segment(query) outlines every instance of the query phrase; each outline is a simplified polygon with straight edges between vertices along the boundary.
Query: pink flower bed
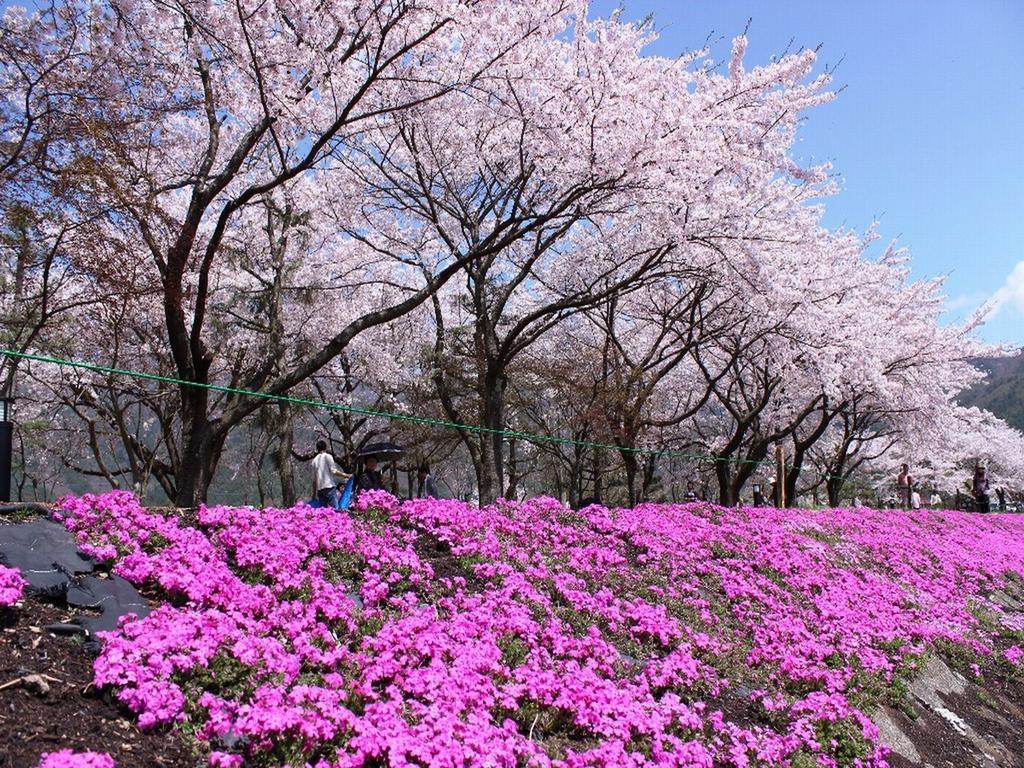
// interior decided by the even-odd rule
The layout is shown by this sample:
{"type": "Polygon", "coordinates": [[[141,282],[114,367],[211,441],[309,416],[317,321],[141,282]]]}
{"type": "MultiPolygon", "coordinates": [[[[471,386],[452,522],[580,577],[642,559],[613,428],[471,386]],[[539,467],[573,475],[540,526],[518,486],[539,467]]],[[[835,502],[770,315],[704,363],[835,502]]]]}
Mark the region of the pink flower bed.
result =
{"type": "Polygon", "coordinates": [[[86,752],[77,753],[68,749],[43,754],[37,768],[115,768],[115,762],[110,756],[104,753],[86,752]]]}
{"type": "Polygon", "coordinates": [[[8,607],[14,605],[22,596],[23,589],[26,584],[19,571],[15,569],[0,565],[0,607],[8,607]]]}
{"type": "Polygon", "coordinates": [[[240,766],[247,757],[262,765],[361,766],[747,766],[762,765],[885,766],[886,752],[865,712],[880,696],[895,695],[922,655],[946,643],[1019,670],[1020,647],[1002,647],[1021,630],[991,595],[1024,572],[1024,524],[1012,517],[860,510],[726,510],[708,505],[642,505],[626,511],[591,507],[576,513],[545,498],[480,508],[454,501],[420,500],[400,504],[386,494],[366,494],[352,514],[309,509],[200,508],[192,525],[143,509],[130,493],[64,499],[63,519],[87,551],[110,562],[115,572],[167,599],[163,607],[108,634],[94,676],[139,715],[140,726],[180,723],[209,744],[213,766],[240,766]]]}

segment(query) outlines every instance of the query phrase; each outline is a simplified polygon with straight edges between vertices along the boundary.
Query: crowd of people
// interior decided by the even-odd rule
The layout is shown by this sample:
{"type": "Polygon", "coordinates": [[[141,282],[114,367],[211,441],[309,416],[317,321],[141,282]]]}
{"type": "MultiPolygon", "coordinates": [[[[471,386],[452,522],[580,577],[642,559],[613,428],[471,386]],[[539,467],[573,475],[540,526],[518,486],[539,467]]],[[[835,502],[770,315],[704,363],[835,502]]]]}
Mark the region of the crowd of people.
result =
{"type": "MultiPolygon", "coordinates": [[[[313,500],[322,507],[347,507],[362,491],[377,490],[398,490],[387,486],[380,468],[380,458],[373,454],[363,457],[354,473],[346,472],[329,451],[327,441],[320,439],[316,445],[317,452],[311,462],[313,478],[313,500]]],[[[956,491],[952,508],[985,513],[993,511],[992,493],[996,498],[995,511],[1007,512],[1007,492],[1001,487],[991,488],[987,470],[983,465],[977,464],[971,479],[965,482],[965,493],[956,491]]],[[[925,503],[920,485],[911,472],[909,464],[903,463],[895,481],[896,498],[878,500],[879,506],[896,506],[908,510],[949,508],[948,500],[944,501],[937,489],[933,489],[925,503]]],[[[417,481],[415,489],[410,488],[410,496],[417,498],[441,498],[428,464],[420,463],[417,469],[417,481]]],[[[778,505],[777,490],[773,482],[766,496],[760,484],[756,482],[753,487],[753,506],[778,505]]],[[[689,502],[704,500],[693,480],[687,482],[683,500],[689,502]]],[[[598,499],[585,499],[579,506],[598,503],[598,499]]],[[[853,506],[861,506],[861,498],[854,497],[853,506]]]]}
{"type": "MultiPolygon", "coordinates": [[[[991,488],[987,470],[982,464],[976,464],[972,478],[964,482],[965,492],[956,489],[952,508],[984,513],[993,512],[992,493],[996,500],[995,511],[1004,512],[1008,511],[1008,497],[1005,489],[1001,487],[991,488]]],[[[897,503],[901,508],[911,510],[924,507],[919,485],[912,475],[908,464],[902,464],[896,480],[897,503]]],[[[941,508],[949,505],[944,503],[937,490],[933,490],[926,504],[931,508],[941,508]]]]}

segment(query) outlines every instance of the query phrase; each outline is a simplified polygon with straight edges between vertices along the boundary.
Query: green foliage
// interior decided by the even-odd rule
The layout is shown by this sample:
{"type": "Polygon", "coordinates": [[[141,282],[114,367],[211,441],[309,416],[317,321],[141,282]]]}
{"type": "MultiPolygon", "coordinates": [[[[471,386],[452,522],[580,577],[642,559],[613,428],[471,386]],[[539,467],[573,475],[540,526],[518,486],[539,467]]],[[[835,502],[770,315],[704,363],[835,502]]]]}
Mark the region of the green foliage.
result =
{"type": "Polygon", "coordinates": [[[325,578],[329,581],[336,584],[345,583],[351,584],[360,583],[365,567],[365,563],[361,557],[356,554],[338,549],[325,554],[324,558],[326,562],[325,578]]]}
{"type": "Polygon", "coordinates": [[[201,695],[206,692],[226,698],[245,700],[252,694],[256,686],[252,679],[253,668],[236,659],[227,649],[221,649],[210,661],[206,668],[196,667],[189,671],[188,676],[178,681],[185,695],[187,703],[195,707],[201,695]]]}
{"type": "Polygon", "coordinates": [[[502,655],[502,663],[511,670],[517,667],[523,663],[529,655],[530,649],[518,636],[512,635],[505,635],[499,640],[498,645],[502,655]]]}
{"type": "Polygon", "coordinates": [[[142,549],[148,554],[153,555],[166,548],[171,544],[170,540],[158,532],[152,532],[141,544],[142,549]]]}
{"type": "Polygon", "coordinates": [[[873,748],[871,744],[864,736],[858,723],[850,718],[836,721],[820,720],[815,725],[816,735],[819,743],[826,753],[835,759],[840,768],[852,768],[857,765],[857,761],[871,754],[873,748]]]}

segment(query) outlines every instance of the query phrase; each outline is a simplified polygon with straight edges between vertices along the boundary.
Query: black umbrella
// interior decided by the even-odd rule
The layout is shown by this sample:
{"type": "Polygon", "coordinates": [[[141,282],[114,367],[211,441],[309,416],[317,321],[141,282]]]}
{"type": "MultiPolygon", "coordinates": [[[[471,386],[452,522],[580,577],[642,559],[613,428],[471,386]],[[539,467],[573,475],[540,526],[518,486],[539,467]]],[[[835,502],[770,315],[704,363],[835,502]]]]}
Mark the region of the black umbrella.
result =
{"type": "Polygon", "coordinates": [[[360,459],[370,456],[376,456],[382,460],[392,460],[405,454],[405,449],[393,443],[387,442],[368,443],[360,449],[357,455],[360,459]]]}

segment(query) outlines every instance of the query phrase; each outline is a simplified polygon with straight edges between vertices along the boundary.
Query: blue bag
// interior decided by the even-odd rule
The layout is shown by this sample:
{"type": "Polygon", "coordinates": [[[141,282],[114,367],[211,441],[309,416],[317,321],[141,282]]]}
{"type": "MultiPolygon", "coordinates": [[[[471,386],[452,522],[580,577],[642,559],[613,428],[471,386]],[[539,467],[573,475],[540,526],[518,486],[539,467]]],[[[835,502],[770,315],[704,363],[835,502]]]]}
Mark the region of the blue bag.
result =
{"type": "Polygon", "coordinates": [[[355,485],[355,476],[349,478],[336,504],[336,509],[348,509],[351,503],[355,485]]]}

